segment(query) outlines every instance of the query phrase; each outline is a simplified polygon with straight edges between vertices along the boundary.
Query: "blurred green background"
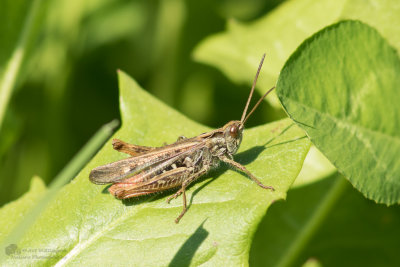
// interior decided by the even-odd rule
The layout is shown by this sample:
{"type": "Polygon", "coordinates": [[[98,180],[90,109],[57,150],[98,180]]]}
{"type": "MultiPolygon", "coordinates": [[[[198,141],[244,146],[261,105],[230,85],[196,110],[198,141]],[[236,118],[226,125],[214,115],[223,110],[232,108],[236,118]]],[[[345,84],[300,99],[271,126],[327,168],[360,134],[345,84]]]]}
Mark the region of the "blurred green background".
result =
{"type": "MultiPolygon", "coordinates": [[[[231,82],[217,69],[193,61],[192,54],[196,45],[208,35],[223,31],[227,20],[249,21],[264,15],[282,2],[277,0],[271,1],[252,0],[198,1],[169,0],[165,1],[89,0],[63,0],[59,1],[33,1],[47,8],[40,12],[35,36],[30,43],[7,108],[0,134],[0,205],[15,199],[27,191],[32,177],[37,174],[48,184],[94,133],[104,124],[115,118],[119,118],[117,69],[123,70],[136,79],[141,86],[166,103],[191,118],[212,127],[218,127],[233,119],[239,119],[249,91],[249,85],[238,85],[231,82]]],[[[0,40],[0,46],[6,49],[12,43],[7,34],[19,27],[11,22],[24,22],[12,16],[20,10],[32,8],[31,2],[14,4],[5,0],[0,6],[1,11],[8,22],[0,28],[5,33],[0,40]]],[[[262,124],[283,116],[282,111],[276,112],[265,102],[249,122],[248,126],[262,124]]],[[[17,38],[20,32],[13,33],[17,38]]]]}

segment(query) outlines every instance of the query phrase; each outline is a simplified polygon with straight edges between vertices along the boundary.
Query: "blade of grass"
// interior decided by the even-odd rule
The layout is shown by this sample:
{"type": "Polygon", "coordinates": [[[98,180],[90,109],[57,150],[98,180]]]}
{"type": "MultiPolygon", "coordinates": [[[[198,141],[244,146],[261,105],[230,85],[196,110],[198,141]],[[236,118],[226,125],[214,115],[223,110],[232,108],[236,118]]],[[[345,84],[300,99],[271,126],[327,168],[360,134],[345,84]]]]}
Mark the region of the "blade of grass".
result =
{"type": "Polygon", "coordinates": [[[119,124],[118,120],[114,120],[102,126],[89,141],[57,176],[54,180],[49,187],[49,189],[58,188],[64,185],[76,175],[93,155],[105,142],[112,134],[116,128],[119,124]]]}

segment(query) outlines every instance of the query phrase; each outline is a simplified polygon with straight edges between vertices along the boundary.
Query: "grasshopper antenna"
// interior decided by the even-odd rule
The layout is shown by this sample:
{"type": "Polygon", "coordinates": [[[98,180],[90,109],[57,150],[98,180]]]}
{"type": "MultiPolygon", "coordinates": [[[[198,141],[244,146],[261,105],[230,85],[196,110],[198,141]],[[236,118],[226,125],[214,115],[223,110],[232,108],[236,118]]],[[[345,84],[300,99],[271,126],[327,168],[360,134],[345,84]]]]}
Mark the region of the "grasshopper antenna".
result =
{"type": "MultiPolygon", "coordinates": [[[[252,86],[251,91],[249,96],[245,107],[240,121],[244,124],[245,118],[247,111],[249,105],[256,85],[259,74],[265,58],[266,54],[264,53],[260,63],[255,77],[252,86]]],[[[247,115],[246,119],[248,117],[247,115]]]]}
{"type": "Polygon", "coordinates": [[[242,122],[244,125],[245,123],[250,116],[255,110],[265,97],[274,89],[275,89],[275,85],[274,87],[270,88],[258,101],[252,109],[245,118],[243,122],[242,120],[242,122]]]}

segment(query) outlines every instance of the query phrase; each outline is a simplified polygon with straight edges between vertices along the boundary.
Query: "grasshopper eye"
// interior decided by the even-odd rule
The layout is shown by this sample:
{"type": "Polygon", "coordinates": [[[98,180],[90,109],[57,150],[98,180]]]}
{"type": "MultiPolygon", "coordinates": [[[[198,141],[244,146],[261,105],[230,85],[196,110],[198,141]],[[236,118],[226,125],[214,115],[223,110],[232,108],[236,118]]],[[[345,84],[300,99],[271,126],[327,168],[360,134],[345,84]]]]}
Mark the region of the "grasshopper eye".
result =
{"type": "Polygon", "coordinates": [[[238,127],[235,125],[234,125],[230,128],[229,133],[229,135],[234,138],[237,138],[238,136],[238,127]]]}

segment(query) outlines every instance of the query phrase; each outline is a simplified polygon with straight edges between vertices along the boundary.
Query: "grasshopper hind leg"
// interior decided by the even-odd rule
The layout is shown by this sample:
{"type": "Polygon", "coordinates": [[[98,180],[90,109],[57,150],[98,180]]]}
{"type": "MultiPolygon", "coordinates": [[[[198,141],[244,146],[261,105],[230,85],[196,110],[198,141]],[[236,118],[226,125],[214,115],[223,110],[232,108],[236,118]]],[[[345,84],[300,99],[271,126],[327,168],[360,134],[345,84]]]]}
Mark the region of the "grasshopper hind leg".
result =
{"type": "Polygon", "coordinates": [[[220,159],[222,161],[241,171],[249,176],[256,184],[265,189],[269,189],[273,191],[275,191],[274,187],[270,186],[267,186],[263,184],[249,171],[244,166],[239,163],[234,161],[235,160],[230,159],[226,156],[221,156],[220,159]]]}

